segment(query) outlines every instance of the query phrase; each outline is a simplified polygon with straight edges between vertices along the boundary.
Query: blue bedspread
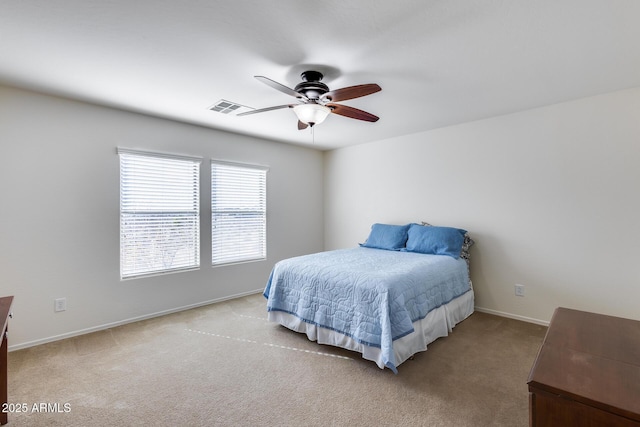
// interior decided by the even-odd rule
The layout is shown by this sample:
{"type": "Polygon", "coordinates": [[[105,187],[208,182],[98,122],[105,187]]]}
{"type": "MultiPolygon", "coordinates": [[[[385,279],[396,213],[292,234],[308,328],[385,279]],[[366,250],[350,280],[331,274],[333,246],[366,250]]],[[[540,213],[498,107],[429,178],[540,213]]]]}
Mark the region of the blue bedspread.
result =
{"type": "Polygon", "coordinates": [[[470,283],[466,261],[447,256],[385,250],[357,247],[295,257],[278,262],[273,268],[263,295],[268,299],[267,310],[285,312],[296,316],[306,322],[342,333],[363,344],[380,348],[386,366],[396,372],[393,348],[393,341],[413,332],[412,323],[425,317],[431,310],[435,309],[470,290],[470,283]]]}

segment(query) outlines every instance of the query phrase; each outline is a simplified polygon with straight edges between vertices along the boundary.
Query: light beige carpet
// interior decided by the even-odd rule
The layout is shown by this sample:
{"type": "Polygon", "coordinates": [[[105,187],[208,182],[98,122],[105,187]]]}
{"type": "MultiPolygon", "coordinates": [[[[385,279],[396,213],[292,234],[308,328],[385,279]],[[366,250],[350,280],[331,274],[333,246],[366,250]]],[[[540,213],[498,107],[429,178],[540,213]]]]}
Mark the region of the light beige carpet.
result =
{"type": "Polygon", "coordinates": [[[455,328],[452,334],[431,344],[428,350],[401,365],[398,376],[360,358],[359,354],[311,342],[305,336],[266,321],[266,300],[259,294],[9,353],[9,401],[27,408],[26,412],[9,414],[9,426],[426,426],[528,426],[528,407],[527,376],[546,331],[545,327],[476,312],[455,328]]]}

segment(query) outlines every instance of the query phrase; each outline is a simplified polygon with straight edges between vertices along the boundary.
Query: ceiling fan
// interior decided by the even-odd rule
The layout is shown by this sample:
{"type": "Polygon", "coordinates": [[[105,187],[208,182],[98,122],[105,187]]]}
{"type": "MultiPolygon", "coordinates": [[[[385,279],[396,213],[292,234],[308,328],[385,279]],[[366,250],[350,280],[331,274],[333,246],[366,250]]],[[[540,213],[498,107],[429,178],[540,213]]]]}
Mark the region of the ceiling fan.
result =
{"type": "Polygon", "coordinates": [[[346,117],[375,123],[380,117],[352,107],[334,103],[372,94],[381,90],[380,86],[376,84],[367,84],[351,86],[330,91],[328,86],[321,82],[323,74],[317,71],[306,71],[301,73],[302,82],[298,84],[292,89],[275,81],[263,76],[255,76],[255,78],[273,88],[298,99],[298,103],[281,105],[254,110],[238,114],[238,116],[242,116],[291,107],[298,118],[298,129],[302,130],[323,122],[330,113],[336,114],[346,117]]]}

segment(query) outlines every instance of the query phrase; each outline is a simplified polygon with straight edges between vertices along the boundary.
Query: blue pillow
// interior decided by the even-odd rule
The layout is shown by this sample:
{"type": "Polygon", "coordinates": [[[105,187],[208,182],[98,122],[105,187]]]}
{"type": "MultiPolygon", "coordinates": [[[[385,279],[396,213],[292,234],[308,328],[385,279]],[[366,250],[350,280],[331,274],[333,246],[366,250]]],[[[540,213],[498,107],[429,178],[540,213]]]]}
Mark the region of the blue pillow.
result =
{"type": "Polygon", "coordinates": [[[376,223],[372,225],[370,233],[365,243],[359,245],[363,247],[391,250],[400,250],[404,248],[408,237],[407,233],[411,224],[403,225],[393,225],[376,223]]]}
{"type": "Polygon", "coordinates": [[[447,255],[459,259],[464,241],[464,237],[466,230],[448,227],[428,226],[424,226],[416,224],[412,224],[408,231],[408,239],[406,243],[406,251],[438,255],[447,255]]]}

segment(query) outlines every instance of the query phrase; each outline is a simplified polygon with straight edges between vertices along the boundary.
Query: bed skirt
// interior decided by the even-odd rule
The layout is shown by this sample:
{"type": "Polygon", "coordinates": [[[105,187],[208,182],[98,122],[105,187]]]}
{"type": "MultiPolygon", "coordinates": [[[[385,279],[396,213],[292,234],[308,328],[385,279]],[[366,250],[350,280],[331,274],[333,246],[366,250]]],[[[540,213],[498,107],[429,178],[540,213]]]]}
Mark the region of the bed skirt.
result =
{"type": "MultiPolygon", "coordinates": [[[[454,326],[472,314],[474,310],[474,297],[473,288],[459,297],[429,312],[425,318],[413,323],[414,332],[392,342],[396,363],[396,367],[390,367],[392,370],[416,353],[427,350],[427,345],[439,338],[447,336],[452,330],[454,326]]],[[[314,325],[303,321],[294,315],[279,311],[270,311],[267,316],[269,321],[278,323],[294,331],[306,334],[309,340],[316,341],[320,344],[325,344],[339,347],[361,353],[364,359],[375,362],[379,368],[384,369],[385,365],[382,359],[381,348],[373,347],[362,344],[341,333],[314,325]]]]}

